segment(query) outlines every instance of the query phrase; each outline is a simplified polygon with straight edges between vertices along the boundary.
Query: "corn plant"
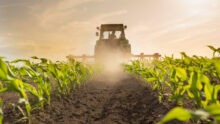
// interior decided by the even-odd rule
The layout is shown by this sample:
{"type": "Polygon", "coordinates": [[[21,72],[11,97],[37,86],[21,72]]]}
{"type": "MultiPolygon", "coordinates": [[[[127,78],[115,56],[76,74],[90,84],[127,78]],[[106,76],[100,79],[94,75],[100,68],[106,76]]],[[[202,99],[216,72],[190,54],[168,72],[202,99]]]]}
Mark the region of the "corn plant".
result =
{"type": "Polygon", "coordinates": [[[219,124],[220,122],[220,105],[213,104],[208,106],[203,109],[201,109],[191,110],[180,107],[176,107],[171,110],[166,115],[158,124],[165,124],[165,123],[175,119],[181,121],[189,121],[190,119],[199,120],[203,120],[207,122],[215,124],[219,124]]]}
{"type": "MultiPolygon", "coordinates": [[[[165,57],[161,60],[157,60],[152,62],[152,66],[144,66],[144,64],[138,61],[134,61],[127,65],[125,65],[125,70],[140,77],[144,79],[148,82],[153,85],[153,89],[157,89],[159,96],[159,101],[165,95],[169,95],[169,100],[173,100],[180,105],[184,105],[183,100],[191,99],[194,103],[193,107],[200,108],[203,110],[210,110],[209,108],[214,106],[218,107],[220,103],[219,102],[218,94],[220,90],[220,58],[216,57],[215,53],[219,53],[219,48],[215,48],[211,46],[207,46],[213,50],[213,58],[202,57],[194,55],[193,57],[188,56],[185,52],[181,52],[182,58],[180,59],[176,59],[172,57],[165,57]],[[170,92],[164,93],[164,88],[168,87],[170,92]]],[[[191,118],[191,115],[196,114],[183,108],[178,108],[173,110],[173,114],[178,111],[182,111],[183,117],[174,115],[175,119],[184,120],[184,115],[186,115],[187,119],[191,118]],[[188,112],[190,114],[183,114],[188,112]]],[[[170,114],[169,116],[164,118],[171,118],[170,114]]],[[[219,123],[218,118],[216,119],[219,123]]],[[[163,121],[160,122],[163,123],[163,121]]],[[[211,114],[213,113],[208,113],[211,114]]]]}
{"type": "MultiPolygon", "coordinates": [[[[70,63],[60,62],[53,62],[45,58],[39,58],[35,56],[31,57],[35,62],[28,60],[22,59],[18,59],[11,62],[4,62],[0,57],[0,93],[9,92],[13,92],[18,93],[20,97],[17,103],[13,103],[11,104],[18,108],[24,116],[24,117],[18,121],[26,119],[28,124],[30,122],[31,110],[44,107],[44,103],[50,104],[50,100],[52,89],[53,88],[55,92],[58,91],[59,94],[65,95],[71,92],[76,86],[80,86],[82,81],[84,81],[91,73],[90,68],[80,63],[75,61],[75,60],[70,63]],[[30,103],[29,96],[35,96],[31,100],[35,102],[30,103]],[[24,108],[20,106],[20,104],[24,104],[24,108]]],[[[3,116],[0,110],[0,123],[3,116]]]]}
{"type": "Polygon", "coordinates": [[[1,93],[4,92],[8,91],[15,92],[19,94],[22,100],[23,105],[24,104],[26,112],[26,116],[27,118],[30,117],[31,106],[29,102],[28,97],[26,93],[26,91],[29,91],[34,93],[37,90],[34,87],[26,83],[21,80],[16,78],[16,76],[12,73],[10,69],[5,62],[3,62],[0,58],[0,80],[4,82],[6,86],[1,89],[1,93]]]}

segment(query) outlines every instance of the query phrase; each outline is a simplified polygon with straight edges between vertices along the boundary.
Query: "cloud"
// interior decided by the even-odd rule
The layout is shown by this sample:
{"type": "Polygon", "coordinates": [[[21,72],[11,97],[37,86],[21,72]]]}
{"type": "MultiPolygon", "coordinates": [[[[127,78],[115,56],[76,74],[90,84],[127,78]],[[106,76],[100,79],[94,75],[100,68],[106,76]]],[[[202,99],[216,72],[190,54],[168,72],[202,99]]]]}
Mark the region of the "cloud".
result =
{"type": "Polygon", "coordinates": [[[50,2],[44,6],[42,9],[42,4],[34,4],[34,5],[30,7],[31,14],[35,17],[40,26],[48,28],[46,27],[51,26],[57,26],[62,25],[66,23],[68,23],[74,20],[76,20],[78,19],[74,17],[75,15],[79,10],[76,9],[76,7],[82,4],[85,4],[91,2],[102,2],[105,0],[64,0],[66,1],[62,1],[50,2]]]}

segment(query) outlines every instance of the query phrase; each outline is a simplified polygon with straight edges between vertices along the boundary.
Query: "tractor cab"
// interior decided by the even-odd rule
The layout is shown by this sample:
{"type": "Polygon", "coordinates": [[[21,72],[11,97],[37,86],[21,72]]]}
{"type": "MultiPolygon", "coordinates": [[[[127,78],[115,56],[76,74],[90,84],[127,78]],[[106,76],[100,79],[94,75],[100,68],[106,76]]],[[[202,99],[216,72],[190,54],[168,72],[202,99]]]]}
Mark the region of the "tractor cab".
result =
{"type": "MultiPolygon", "coordinates": [[[[126,26],[123,26],[123,24],[104,24],[106,25],[101,25],[101,31],[99,27],[96,28],[99,30],[100,30],[100,35],[99,40],[105,40],[120,39],[126,39],[125,36],[124,29],[126,29],[126,26]]],[[[99,34],[97,31],[97,35],[99,36],[99,34]]]]}
{"type": "Polygon", "coordinates": [[[95,60],[99,62],[105,62],[106,58],[114,60],[117,59],[117,60],[122,59],[127,59],[130,57],[131,53],[131,47],[128,40],[126,39],[125,34],[125,29],[128,27],[122,24],[103,24],[99,27],[97,27],[97,30],[100,32],[96,32],[96,36],[100,37],[99,38],[96,42],[95,49],[95,60]]]}

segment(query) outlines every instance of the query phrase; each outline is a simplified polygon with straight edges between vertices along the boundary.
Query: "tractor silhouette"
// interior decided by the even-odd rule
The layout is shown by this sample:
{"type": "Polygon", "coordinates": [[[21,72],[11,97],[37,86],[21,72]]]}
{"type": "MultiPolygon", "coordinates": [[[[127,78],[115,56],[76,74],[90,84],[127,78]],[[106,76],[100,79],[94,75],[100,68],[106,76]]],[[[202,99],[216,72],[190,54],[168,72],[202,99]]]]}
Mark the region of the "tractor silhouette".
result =
{"type": "Polygon", "coordinates": [[[122,24],[102,24],[101,26],[97,27],[98,32],[96,32],[96,36],[98,36],[99,37],[96,43],[94,51],[94,56],[90,55],[91,56],[87,55],[77,56],[70,55],[66,57],[69,59],[82,59],[83,63],[84,62],[89,58],[95,59],[95,62],[99,63],[114,62],[125,62],[131,59],[132,58],[139,58],[140,60],[144,60],[144,58],[151,58],[156,59],[160,58],[161,55],[157,53],[151,55],[147,55],[143,53],[141,53],[138,55],[133,55],[131,52],[131,46],[128,40],[125,35],[125,29],[127,29],[127,26],[122,24]]]}

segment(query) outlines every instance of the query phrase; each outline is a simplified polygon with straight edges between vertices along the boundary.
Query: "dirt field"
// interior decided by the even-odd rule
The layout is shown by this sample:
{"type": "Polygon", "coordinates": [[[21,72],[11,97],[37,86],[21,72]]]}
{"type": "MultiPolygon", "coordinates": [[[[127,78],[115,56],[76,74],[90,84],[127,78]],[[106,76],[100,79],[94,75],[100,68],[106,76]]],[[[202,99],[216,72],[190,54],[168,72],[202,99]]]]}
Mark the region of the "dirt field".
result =
{"type": "MultiPolygon", "coordinates": [[[[159,103],[158,101],[157,94],[153,92],[149,86],[144,85],[144,82],[132,76],[125,74],[116,75],[112,74],[106,75],[101,75],[89,81],[83,86],[75,91],[71,94],[62,98],[57,96],[52,98],[50,106],[45,106],[45,109],[41,110],[34,110],[32,113],[32,118],[31,120],[33,124],[154,124],[159,121],[164,114],[171,108],[159,103]]],[[[16,112],[6,110],[4,119],[4,123],[11,124],[14,120],[14,118],[20,116],[16,112]]]]}

